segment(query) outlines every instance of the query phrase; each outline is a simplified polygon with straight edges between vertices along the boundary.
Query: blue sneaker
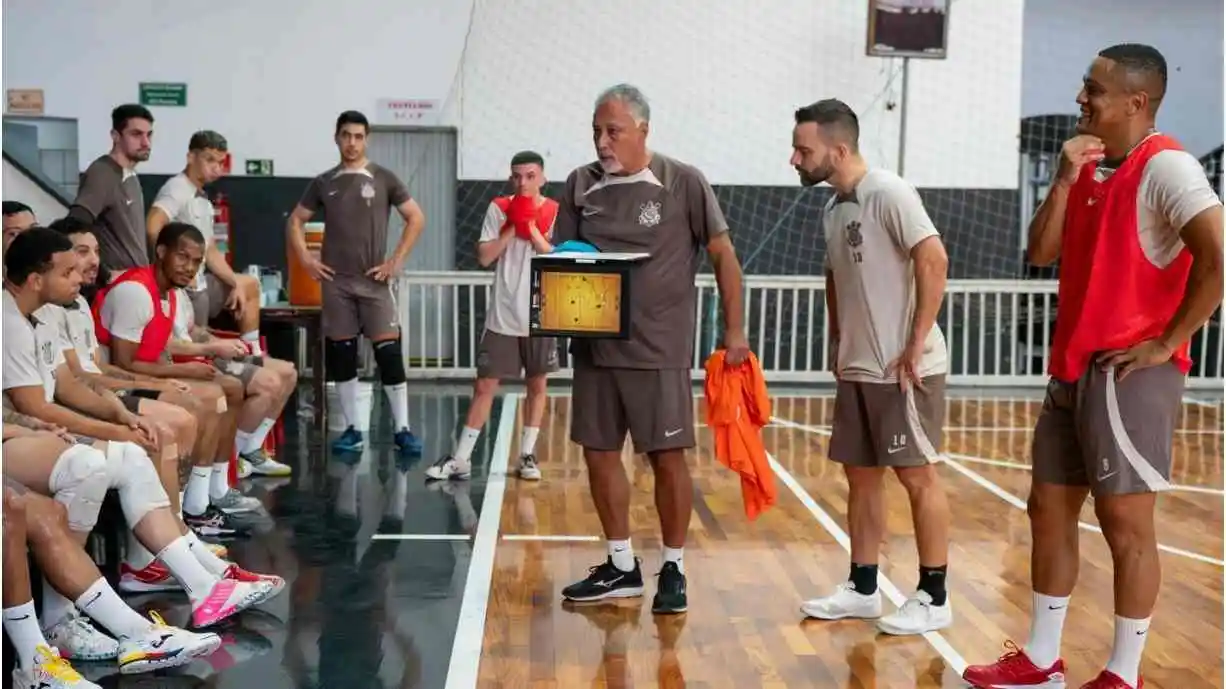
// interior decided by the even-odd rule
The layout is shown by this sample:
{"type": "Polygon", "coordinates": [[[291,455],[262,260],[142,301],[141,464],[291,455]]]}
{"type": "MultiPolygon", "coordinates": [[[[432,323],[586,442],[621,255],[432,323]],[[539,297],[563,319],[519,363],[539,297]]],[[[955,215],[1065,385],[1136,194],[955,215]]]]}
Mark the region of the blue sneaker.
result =
{"type": "Polygon", "coordinates": [[[360,452],[364,447],[364,439],[362,433],[356,430],[353,426],[349,426],[340,436],[333,441],[331,449],[335,452],[360,452]]]}
{"type": "Polygon", "coordinates": [[[394,438],[394,443],[396,447],[400,452],[412,455],[420,455],[424,449],[421,440],[414,435],[408,428],[403,428],[396,432],[394,438]]]}

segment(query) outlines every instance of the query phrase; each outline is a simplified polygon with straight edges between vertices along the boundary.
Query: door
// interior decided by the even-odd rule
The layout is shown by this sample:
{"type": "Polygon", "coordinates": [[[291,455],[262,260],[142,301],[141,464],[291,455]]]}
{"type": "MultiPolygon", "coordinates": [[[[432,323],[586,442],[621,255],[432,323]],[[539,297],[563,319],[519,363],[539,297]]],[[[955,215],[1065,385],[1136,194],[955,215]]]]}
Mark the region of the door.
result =
{"type": "MultiPolygon", "coordinates": [[[[457,157],[457,134],[455,128],[435,127],[397,127],[375,126],[371,128],[368,146],[368,158],[390,170],[404,182],[425,213],[426,225],[405,265],[405,271],[446,271],[454,269],[456,231],[457,157]]],[[[444,332],[450,332],[450,325],[454,320],[455,295],[451,286],[436,287],[420,285],[401,289],[399,300],[407,356],[414,366],[454,358],[452,338],[427,335],[434,332],[437,324],[445,324],[444,332]]],[[[400,232],[391,231],[389,235],[389,254],[400,239],[400,232]]],[[[389,228],[403,227],[403,221],[394,210],[389,228]]]]}

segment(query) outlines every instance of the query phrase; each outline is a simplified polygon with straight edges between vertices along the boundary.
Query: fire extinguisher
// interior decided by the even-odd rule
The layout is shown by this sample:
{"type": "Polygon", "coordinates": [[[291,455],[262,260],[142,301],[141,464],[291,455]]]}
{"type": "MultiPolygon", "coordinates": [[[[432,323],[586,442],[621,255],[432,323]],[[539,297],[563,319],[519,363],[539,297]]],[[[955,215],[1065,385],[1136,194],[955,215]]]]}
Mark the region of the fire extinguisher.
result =
{"type": "Polygon", "coordinates": [[[230,240],[230,207],[226,196],[218,192],[214,206],[214,216],[213,239],[218,251],[223,254],[230,265],[234,264],[232,249],[232,244],[230,240]]]}

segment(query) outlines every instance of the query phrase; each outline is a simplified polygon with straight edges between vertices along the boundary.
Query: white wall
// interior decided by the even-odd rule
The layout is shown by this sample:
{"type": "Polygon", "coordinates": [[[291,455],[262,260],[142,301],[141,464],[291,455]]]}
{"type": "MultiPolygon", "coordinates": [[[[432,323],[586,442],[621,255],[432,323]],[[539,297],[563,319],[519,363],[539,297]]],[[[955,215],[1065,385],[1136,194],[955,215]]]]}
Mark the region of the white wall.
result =
{"type": "Polygon", "coordinates": [[[57,199],[46,191],[5,159],[3,163],[3,176],[0,182],[0,192],[4,199],[21,201],[32,209],[39,223],[46,224],[67,214],[67,208],[57,199]]]}
{"type": "MultiPolygon", "coordinates": [[[[861,113],[864,150],[874,163],[894,167],[899,142],[899,61],[865,58],[866,3],[843,0],[772,0],[768,7],[736,0],[621,0],[613,2],[558,0],[349,0],[341,11],[335,3],[312,0],[286,4],[212,0],[205,16],[194,3],[154,3],[137,0],[59,0],[54,15],[43,0],[5,0],[4,87],[44,88],[49,114],[80,117],[83,163],[107,149],[110,107],[136,98],[138,81],[188,82],[189,108],[158,108],[154,154],[144,171],[171,172],[180,167],[187,138],[196,128],[215,128],[229,137],[239,169],[244,158],[274,158],[278,175],[314,175],[332,163],[331,123],[342,108],[372,110],[379,97],[444,99],[444,120],[461,128],[460,177],[471,179],[502,178],[511,152],[528,146],[542,151],[555,175],[591,159],[590,120],[593,99],[600,89],[623,80],[640,86],[653,102],[653,147],[701,166],[713,182],[728,184],[796,184],[788,161],[793,108],[825,96],[843,97],[861,113]]],[[[1022,0],[964,0],[953,4],[948,61],[912,61],[906,174],[920,187],[1016,187],[1015,147],[1020,108],[1022,0]]]]}
{"type": "Polygon", "coordinates": [[[1223,143],[1223,0],[1177,0],[1162,2],[1147,0],[1026,0],[1025,11],[1022,109],[1024,116],[1076,112],[1075,99],[1085,71],[1099,50],[1117,43],[1134,42],[1150,44],[1162,51],[1168,62],[1168,92],[1159,112],[1159,127],[1180,140],[1197,157],[1211,151],[1223,143]]]}

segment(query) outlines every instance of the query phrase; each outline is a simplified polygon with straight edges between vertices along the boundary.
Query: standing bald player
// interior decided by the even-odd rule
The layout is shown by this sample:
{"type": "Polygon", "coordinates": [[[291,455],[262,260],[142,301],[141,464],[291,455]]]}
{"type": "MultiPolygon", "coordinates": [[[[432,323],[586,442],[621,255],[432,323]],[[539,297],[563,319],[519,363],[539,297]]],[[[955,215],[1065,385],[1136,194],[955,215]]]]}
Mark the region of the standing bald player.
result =
{"type": "Polygon", "coordinates": [[[632,290],[640,296],[630,305],[631,340],[574,341],[571,439],[583,447],[591,491],[608,543],[608,561],[592,568],[588,577],[563,589],[563,597],[578,602],[643,595],[642,570],[630,544],[629,485],[620,457],[628,431],[638,452],[647,454],[656,476],[655,501],[660,519],[664,549],[653,613],[680,613],[688,609],[683,550],[691,514],[693,487],[684,452],[695,445],[691,368],[693,363],[697,292],[695,282],[702,249],[707,251],[718,283],[725,326],[724,341],[730,366],[742,363],[749,351],[743,329],[742,274],[723,213],[712,189],[699,169],[647,149],[651,109],[638,88],[623,84],[608,89],[596,100],[592,133],[599,160],[571,172],[561,198],[553,242],[581,239],[606,252],[643,252],[652,255],[632,272],[632,290]]]}
{"type": "Polygon", "coordinates": [[[387,169],[366,159],[368,120],[361,112],[345,111],[336,119],[335,140],[342,162],[312,180],[288,221],[288,242],[313,278],[322,283],[322,328],[327,339],[325,354],[327,374],[335,383],[348,428],[331,446],[338,452],[359,452],[364,446],[363,434],[357,430],[358,338],[360,333],[371,341],[383,388],[392,411],[395,425],[395,444],[402,453],[419,454],[423,447],[411,431],[408,416],[408,399],[403,350],[393,283],[423,229],[426,217],[402,181],[387,169]],[[307,248],[303,225],[321,208],[325,213],[326,229],[321,256],[313,256],[307,248]],[[403,232],[391,258],[386,258],[389,217],[394,208],[405,221],[403,232]]]}
{"type": "Polygon", "coordinates": [[[154,118],[150,111],[142,105],[124,104],[112,110],[111,151],[95,160],[87,169],[82,177],[77,196],[69,210],[69,215],[97,228],[104,274],[116,275],[129,268],[146,265],[151,261],[145,228],[144,195],[135,169],[137,164],[149,160],[154,118]]]}
{"type": "Polygon", "coordinates": [[[968,667],[963,678],[978,688],[1062,686],[1067,676],[1060,650],[1063,626],[1078,573],[1078,519],[1087,495],[1093,495],[1095,512],[1110,550],[1114,568],[1115,633],[1113,651],[1105,669],[1081,689],[1141,689],[1139,668],[1161,579],[1154,520],[1157,493],[1169,488],[1173,441],[1186,375],[1190,369],[1189,340],[1208,320],[1221,302],[1223,286],[1223,208],[1197,159],[1155,128],[1156,114],[1167,85],[1167,62],[1154,47],[1124,43],[1101,51],[1091,65],[1077,99],[1081,109],[1076,136],[1064,144],[1062,158],[1049,193],[1030,224],[1028,253],[1032,264],[1048,265],[1060,259],[1058,310],[1049,369],[1051,378],[1032,444],[1033,481],[1029,501],[1033,600],[1030,637],[1023,649],[1008,641],[1007,652],[994,664],[968,667]]]}
{"type": "Polygon", "coordinates": [[[829,458],[843,466],[849,486],[848,517],[851,545],[849,578],[829,596],[805,602],[800,608],[807,616],[830,620],[850,618],[876,619],[881,632],[899,635],[921,634],[946,627],[953,621],[946,585],[950,513],[936,470],[944,413],[944,386],[947,363],[945,339],[935,321],[943,301],[948,261],[943,244],[914,187],[889,170],[870,169],[858,150],[859,126],[855,112],[840,100],[826,99],[796,111],[791,162],[807,187],[828,181],[836,193],[826,205],[823,220],[826,238],[826,299],[838,381],[829,458]],[[882,596],[877,587],[879,548],[885,533],[883,483],[887,469],[892,469],[908,494],[915,529],[920,568],[917,591],[896,612],[882,618],[882,596]]]}

